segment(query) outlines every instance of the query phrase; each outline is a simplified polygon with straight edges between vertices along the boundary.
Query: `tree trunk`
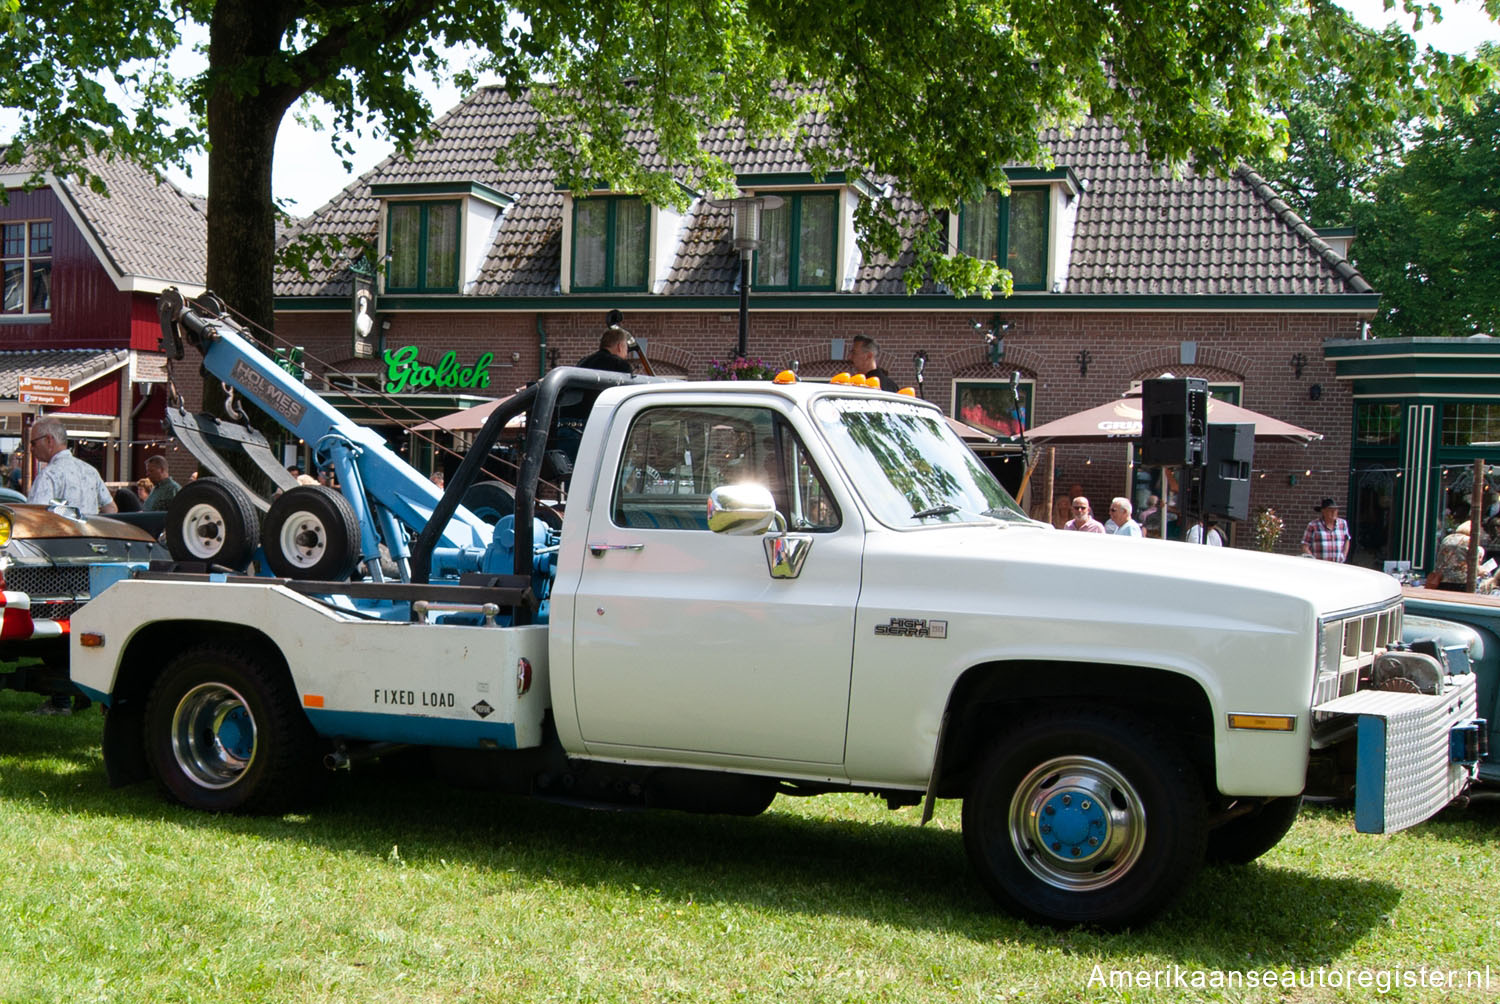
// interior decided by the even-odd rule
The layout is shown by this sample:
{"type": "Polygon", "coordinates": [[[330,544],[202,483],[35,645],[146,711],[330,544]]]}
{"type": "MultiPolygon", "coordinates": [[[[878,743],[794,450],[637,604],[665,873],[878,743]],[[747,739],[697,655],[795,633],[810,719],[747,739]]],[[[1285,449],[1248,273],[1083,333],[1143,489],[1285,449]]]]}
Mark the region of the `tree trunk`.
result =
{"type": "Polygon", "coordinates": [[[207,105],[209,151],[208,172],[207,285],[230,306],[267,330],[274,328],[273,275],[275,252],[275,212],[271,187],[276,133],[297,92],[284,82],[267,81],[266,69],[281,66],[280,47],[290,16],[283,4],[272,0],[218,0],[210,26],[210,66],[207,105]]]}
{"type": "Polygon", "coordinates": [[[252,95],[245,97],[214,96],[209,102],[209,139],[211,144],[208,171],[207,285],[229,305],[266,329],[274,329],[273,272],[275,253],[275,213],[272,198],[272,175],[274,140],[284,110],[265,108],[261,100],[252,95]]]}

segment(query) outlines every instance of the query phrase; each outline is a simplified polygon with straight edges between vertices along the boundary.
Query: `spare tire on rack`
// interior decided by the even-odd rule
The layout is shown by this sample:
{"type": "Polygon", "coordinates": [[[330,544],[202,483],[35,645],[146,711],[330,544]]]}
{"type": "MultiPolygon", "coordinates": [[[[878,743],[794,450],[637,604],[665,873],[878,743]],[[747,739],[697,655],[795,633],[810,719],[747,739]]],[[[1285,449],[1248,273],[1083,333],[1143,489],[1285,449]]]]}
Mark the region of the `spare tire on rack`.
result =
{"type": "Polygon", "coordinates": [[[168,505],[164,532],[168,550],[174,560],[201,562],[238,569],[247,564],[260,542],[259,516],[248,495],[236,485],[218,478],[204,477],[184,485],[168,505]]]}
{"type": "Polygon", "coordinates": [[[492,526],[505,516],[514,514],[515,503],[512,489],[503,482],[492,480],[474,482],[464,492],[460,503],[485,522],[492,526]]]}
{"type": "MultiPolygon", "coordinates": [[[[463,494],[461,504],[492,527],[503,517],[515,515],[514,490],[506,483],[494,480],[474,482],[463,494]]],[[[538,505],[535,512],[536,516],[553,529],[561,530],[561,520],[558,512],[549,506],[538,505]]]]}
{"type": "Polygon", "coordinates": [[[306,485],[287,490],[272,502],[264,527],[264,548],[267,565],[276,576],[300,580],[342,581],[351,575],[360,556],[360,527],[352,506],[338,491],[323,485],[306,485]]]}

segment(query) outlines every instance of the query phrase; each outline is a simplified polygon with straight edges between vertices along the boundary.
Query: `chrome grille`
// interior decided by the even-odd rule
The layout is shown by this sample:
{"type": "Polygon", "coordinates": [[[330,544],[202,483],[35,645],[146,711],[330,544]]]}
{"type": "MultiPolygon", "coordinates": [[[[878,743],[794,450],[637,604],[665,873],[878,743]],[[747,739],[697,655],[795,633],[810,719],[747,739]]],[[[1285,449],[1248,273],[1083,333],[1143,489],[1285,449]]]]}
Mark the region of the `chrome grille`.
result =
{"type": "Polygon", "coordinates": [[[31,613],[34,618],[51,619],[67,619],[89,599],[89,572],[87,566],[33,566],[13,564],[5,570],[5,579],[8,589],[27,593],[31,601],[31,613]]]}
{"type": "Polygon", "coordinates": [[[1313,704],[1318,705],[1355,693],[1359,687],[1360,680],[1368,677],[1376,655],[1401,639],[1402,605],[1398,602],[1387,608],[1322,622],[1320,629],[1317,678],[1313,695],[1313,704]]]}

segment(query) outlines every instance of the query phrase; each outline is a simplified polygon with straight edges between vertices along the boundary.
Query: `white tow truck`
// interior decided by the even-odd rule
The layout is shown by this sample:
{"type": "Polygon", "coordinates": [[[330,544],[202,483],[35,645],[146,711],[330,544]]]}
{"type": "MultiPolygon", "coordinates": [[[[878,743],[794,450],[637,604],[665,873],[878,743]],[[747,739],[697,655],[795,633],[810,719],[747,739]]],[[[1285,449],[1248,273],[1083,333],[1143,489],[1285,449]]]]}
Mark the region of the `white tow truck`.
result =
{"type": "MultiPolygon", "coordinates": [[[[1386,833],[1425,819],[1463,791],[1480,751],[1474,680],[1402,647],[1402,594],[1389,576],[1307,560],[1165,542],[1061,533],[1028,519],[929,403],[879,390],[827,384],[654,382],[562,368],[490,418],[496,429],[522,408],[531,422],[514,517],[502,519],[473,572],[456,582],[425,582],[435,528],[412,536],[412,581],[316,581],[223,572],[151,572],[113,585],[76,615],[70,649],[73,682],[106,708],[105,763],[114,784],[153,776],[169,797],[202,810],[271,810],[308,798],[334,767],[399,746],[429,746],[437,760],[507,791],[578,802],[755,814],[779,795],[869,791],[895,807],[962,798],[964,843],[982,885],[1006,908],[1047,923],[1125,926],[1151,918],[1209,861],[1248,862],[1275,845],[1293,824],[1303,792],[1356,793],[1358,828],[1386,833]],[[532,491],[557,406],[580,382],[598,396],[587,413],[560,530],[538,518],[532,491]]],[[[452,485],[431,514],[434,527],[453,514],[462,485],[452,485]]]]}

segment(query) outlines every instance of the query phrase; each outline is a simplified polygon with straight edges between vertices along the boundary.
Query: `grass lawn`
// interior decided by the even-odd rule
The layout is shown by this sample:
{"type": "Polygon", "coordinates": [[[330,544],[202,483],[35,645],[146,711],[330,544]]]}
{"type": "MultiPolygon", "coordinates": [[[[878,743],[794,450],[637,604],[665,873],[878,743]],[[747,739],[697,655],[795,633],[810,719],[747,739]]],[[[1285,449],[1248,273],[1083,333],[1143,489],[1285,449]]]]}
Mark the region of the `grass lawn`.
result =
{"type": "Polygon", "coordinates": [[[935,824],[919,829],[917,808],[892,813],[869,797],[781,798],[759,819],[595,812],[455,790],[374,763],[341,777],[328,803],[310,814],[266,819],[214,816],[169,806],[149,784],[111,791],[101,767],[98,712],[58,719],[27,716],[35,696],[0,692],[0,999],[7,1002],[610,1001],[1495,1001],[1500,998],[1500,804],[1477,804],[1390,838],[1357,836],[1346,810],[1309,808],[1283,844],[1252,867],[1206,870],[1164,917],[1146,930],[1115,935],[1036,928],[994,911],[971,877],[959,840],[957,803],[942,804],[935,824]],[[1488,988],[1341,986],[1350,970],[1371,980],[1421,981],[1423,968],[1491,971],[1488,988]],[[1154,986],[1107,986],[1111,971],[1140,971],[1154,986]],[[1250,987],[1267,970],[1312,986],[1250,987]],[[1193,980],[1240,979],[1236,986],[1194,988],[1193,980]]]}

